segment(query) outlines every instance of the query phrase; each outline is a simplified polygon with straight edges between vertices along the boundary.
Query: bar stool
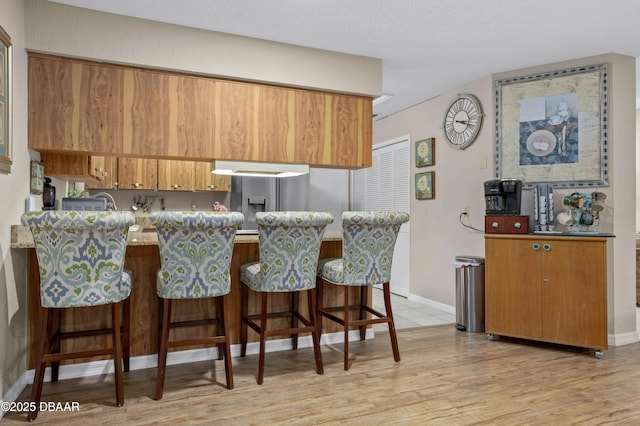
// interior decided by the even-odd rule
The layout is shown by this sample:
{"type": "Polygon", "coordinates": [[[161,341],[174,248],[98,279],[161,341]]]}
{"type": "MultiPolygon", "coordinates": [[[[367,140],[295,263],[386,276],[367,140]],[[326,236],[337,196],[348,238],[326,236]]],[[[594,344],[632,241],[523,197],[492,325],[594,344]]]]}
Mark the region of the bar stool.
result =
{"type": "Polygon", "coordinates": [[[227,389],[234,389],[231,359],[227,312],[227,297],[231,287],[230,268],[236,232],[243,222],[244,216],[238,212],[223,213],[207,211],[175,212],[163,211],[150,214],[151,223],[157,228],[161,265],[156,278],[157,293],[162,306],[159,352],[155,399],[160,400],[163,394],[168,348],[198,345],[217,345],[219,360],[224,354],[227,389]],[[216,298],[216,318],[208,314],[205,319],[171,322],[172,302],[177,299],[201,299],[204,298],[216,298]],[[169,341],[170,329],[178,327],[190,327],[205,324],[216,324],[216,336],[169,341]]]}
{"type": "Polygon", "coordinates": [[[123,376],[123,342],[128,355],[128,340],[129,309],[122,309],[122,303],[128,304],[132,280],[131,272],[123,268],[129,227],[136,222],[133,214],[126,212],[45,211],[25,213],[21,219],[22,224],[29,227],[33,235],[40,276],[40,304],[43,310],[38,358],[30,400],[36,404],[27,416],[30,422],[38,416],[46,365],[51,362],[51,381],[57,381],[59,364],[62,360],[110,355],[114,358],[116,401],[118,406],[124,405],[123,376]],[[60,314],[63,309],[94,306],[111,304],[111,328],[67,332],[60,329],[60,314]],[[70,338],[107,334],[112,334],[113,347],[67,352],[60,352],[60,340],[70,338]]]}
{"type": "Polygon", "coordinates": [[[378,323],[387,323],[395,362],[400,361],[400,357],[392,311],[390,292],[390,284],[392,261],[395,244],[401,225],[409,220],[409,214],[404,212],[343,212],[343,258],[320,259],[318,269],[318,329],[322,330],[322,316],[344,326],[344,371],[349,369],[348,355],[349,329],[357,326],[360,330],[360,340],[365,341],[366,326],[378,323]],[[324,307],[323,292],[325,283],[344,287],[344,302],[342,306],[324,307]],[[368,287],[375,284],[382,284],[385,307],[384,314],[372,308],[368,302],[368,287]],[[349,305],[349,288],[353,286],[360,287],[360,304],[349,305]],[[358,319],[350,319],[351,310],[358,310],[358,319]],[[333,312],[342,312],[342,318],[336,316],[333,312]]]}
{"type": "Polygon", "coordinates": [[[250,327],[260,335],[259,363],[257,383],[262,385],[264,373],[265,341],[268,336],[291,335],[293,349],[297,349],[297,340],[299,333],[312,333],[316,370],[317,374],[323,374],[323,368],[318,335],[316,330],[314,302],[318,256],[326,226],[334,220],[330,213],[320,212],[263,212],[255,214],[259,238],[259,262],[244,263],[240,269],[242,285],[241,328],[241,356],[245,356],[247,343],[247,327],[250,327]],[[290,309],[286,311],[268,312],[268,293],[290,293],[291,297],[290,309]],[[249,314],[248,307],[249,289],[261,295],[261,307],[259,314],[249,314]],[[290,327],[267,329],[267,319],[282,318],[291,318],[290,327]],[[307,297],[309,314],[307,318],[299,312],[298,295],[300,291],[307,291],[307,297]]]}

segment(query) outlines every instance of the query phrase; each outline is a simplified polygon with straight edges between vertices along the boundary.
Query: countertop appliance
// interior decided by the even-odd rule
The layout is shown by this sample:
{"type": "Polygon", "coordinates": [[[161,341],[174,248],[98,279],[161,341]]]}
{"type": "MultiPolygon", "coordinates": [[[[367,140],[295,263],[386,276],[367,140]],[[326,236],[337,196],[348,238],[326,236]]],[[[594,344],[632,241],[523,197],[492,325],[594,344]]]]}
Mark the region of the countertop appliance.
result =
{"type": "Polygon", "coordinates": [[[499,179],[484,182],[484,188],[486,215],[520,215],[521,205],[522,181],[514,179],[499,179]]]}
{"type": "Polygon", "coordinates": [[[103,198],[71,198],[66,197],[62,199],[61,208],[63,210],[93,211],[107,211],[107,200],[103,198]]]}
{"type": "Polygon", "coordinates": [[[299,176],[278,178],[274,177],[231,176],[230,211],[242,212],[244,216],[244,222],[238,234],[257,234],[257,225],[255,221],[255,216],[257,212],[278,211],[291,211],[308,210],[309,202],[308,197],[310,186],[309,173],[299,176]]]}
{"type": "Polygon", "coordinates": [[[43,200],[43,210],[56,210],[56,190],[55,186],[51,185],[51,178],[45,176],[44,180],[45,180],[42,194],[43,200]]]}

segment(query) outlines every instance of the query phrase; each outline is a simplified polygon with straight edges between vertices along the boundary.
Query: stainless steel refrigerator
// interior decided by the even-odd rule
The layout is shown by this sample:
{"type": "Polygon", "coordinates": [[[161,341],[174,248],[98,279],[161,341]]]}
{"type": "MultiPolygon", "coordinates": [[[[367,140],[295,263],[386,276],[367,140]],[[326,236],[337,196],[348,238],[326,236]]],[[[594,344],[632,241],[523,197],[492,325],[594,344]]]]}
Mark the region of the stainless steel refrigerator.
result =
{"type": "Polygon", "coordinates": [[[274,177],[232,176],[231,183],[230,210],[244,213],[244,222],[240,233],[257,233],[257,227],[255,220],[255,213],[273,211],[303,211],[309,209],[309,189],[310,185],[309,174],[299,176],[279,178],[274,177]]]}

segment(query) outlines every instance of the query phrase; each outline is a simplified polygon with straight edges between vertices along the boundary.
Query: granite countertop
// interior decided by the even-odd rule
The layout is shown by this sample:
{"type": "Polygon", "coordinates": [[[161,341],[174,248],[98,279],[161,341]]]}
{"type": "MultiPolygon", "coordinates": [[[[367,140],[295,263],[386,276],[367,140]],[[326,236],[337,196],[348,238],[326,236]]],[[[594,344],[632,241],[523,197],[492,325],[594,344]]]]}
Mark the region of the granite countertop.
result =
{"type": "MultiPolygon", "coordinates": [[[[131,246],[158,245],[157,233],[149,221],[148,216],[140,216],[136,215],[136,224],[128,234],[127,244],[131,246]]],[[[11,248],[33,248],[34,246],[32,235],[28,227],[20,225],[11,225],[11,248]]],[[[238,234],[235,241],[237,243],[258,243],[258,235],[238,234]]],[[[326,231],[323,240],[326,241],[342,241],[342,231],[326,231]]]]}

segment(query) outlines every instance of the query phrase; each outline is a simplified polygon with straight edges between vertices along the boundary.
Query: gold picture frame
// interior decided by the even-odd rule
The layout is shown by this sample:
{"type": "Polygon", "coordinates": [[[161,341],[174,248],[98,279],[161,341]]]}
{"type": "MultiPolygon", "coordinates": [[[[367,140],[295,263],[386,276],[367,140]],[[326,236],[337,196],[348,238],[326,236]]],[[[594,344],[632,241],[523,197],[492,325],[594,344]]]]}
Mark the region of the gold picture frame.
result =
{"type": "Polygon", "coordinates": [[[12,158],[12,130],[11,132],[12,109],[11,94],[12,96],[11,63],[12,50],[11,47],[11,39],[0,25],[0,172],[7,174],[11,172],[12,158]]]}
{"type": "Polygon", "coordinates": [[[521,180],[528,188],[538,183],[552,183],[557,187],[595,186],[600,187],[608,185],[607,131],[607,64],[596,64],[499,80],[495,81],[496,134],[495,177],[521,180]]]}
{"type": "Polygon", "coordinates": [[[417,173],[415,176],[415,195],[416,199],[421,200],[435,199],[435,172],[432,171],[430,172],[417,173]]]}
{"type": "Polygon", "coordinates": [[[415,161],[416,167],[422,167],[431,166],[435,164],[435,138],[428,138],[415,142],[415,161]]]}

